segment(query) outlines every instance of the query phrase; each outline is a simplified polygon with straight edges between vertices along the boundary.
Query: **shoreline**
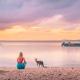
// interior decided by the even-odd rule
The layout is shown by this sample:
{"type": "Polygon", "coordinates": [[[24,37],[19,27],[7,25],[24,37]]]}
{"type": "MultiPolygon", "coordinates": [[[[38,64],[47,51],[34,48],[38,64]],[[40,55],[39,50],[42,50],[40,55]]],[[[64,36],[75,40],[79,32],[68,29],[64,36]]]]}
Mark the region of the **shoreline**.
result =
{"type": "Polygon", "coordinates": [[[5,68],[6,72],[5,71],[1,73],[0,71],[0,80],[80,80],[80,67],[53,67],[51,68],[27,68],[24,70],[16,70],[18,69],[10,70],[6,70],[5,68]]]}

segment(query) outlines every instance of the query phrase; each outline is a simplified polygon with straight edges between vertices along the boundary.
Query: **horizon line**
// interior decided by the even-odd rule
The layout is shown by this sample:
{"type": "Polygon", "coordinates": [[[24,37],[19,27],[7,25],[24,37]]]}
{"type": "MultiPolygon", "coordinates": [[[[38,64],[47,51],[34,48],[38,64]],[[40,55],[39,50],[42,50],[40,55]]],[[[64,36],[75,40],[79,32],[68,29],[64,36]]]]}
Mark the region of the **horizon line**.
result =
{"type": "Polygon", "coordinates": [[[80,41],[80,40],[0,40],[0,42],[56,42],[69,41],[80,41]]]}

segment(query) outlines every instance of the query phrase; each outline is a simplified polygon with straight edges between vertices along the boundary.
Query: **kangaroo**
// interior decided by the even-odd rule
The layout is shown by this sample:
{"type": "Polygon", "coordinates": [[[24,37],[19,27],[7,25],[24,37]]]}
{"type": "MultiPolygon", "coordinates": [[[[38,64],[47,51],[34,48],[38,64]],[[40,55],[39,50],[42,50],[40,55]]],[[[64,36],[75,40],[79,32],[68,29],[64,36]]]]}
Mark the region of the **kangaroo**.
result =
{"type": "Polygon", "coordinates": [[[39,60],[38,61],[36,57],[35,61],[37,64],[37,66],[41,67],[39,66],[44,67],[44,65],[43,61],[39,60]]]}

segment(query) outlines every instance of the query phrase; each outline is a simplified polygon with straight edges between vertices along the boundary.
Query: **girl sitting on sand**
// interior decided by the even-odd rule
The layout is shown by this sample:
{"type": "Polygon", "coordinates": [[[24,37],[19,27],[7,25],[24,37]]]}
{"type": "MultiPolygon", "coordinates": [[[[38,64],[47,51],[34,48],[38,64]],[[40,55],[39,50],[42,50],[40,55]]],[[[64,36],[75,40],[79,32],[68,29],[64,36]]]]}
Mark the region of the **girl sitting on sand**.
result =
{"type": "Polygon", "coordinates": [[[19,57],[17,59],[17,69],[25,69],[26,63],[26,61],[24,57],[23,58],[23,54],[24,53],[20,52],[19,57]]]}

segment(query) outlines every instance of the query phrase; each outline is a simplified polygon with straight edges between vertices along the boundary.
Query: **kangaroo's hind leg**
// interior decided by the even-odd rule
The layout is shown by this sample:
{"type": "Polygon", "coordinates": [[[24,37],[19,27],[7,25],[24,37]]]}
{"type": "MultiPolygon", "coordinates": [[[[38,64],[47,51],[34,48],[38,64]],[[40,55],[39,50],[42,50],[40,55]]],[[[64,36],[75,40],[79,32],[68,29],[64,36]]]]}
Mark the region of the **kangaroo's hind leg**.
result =
{"type": "Polygon", "coordinates": [[[42,61],[42,67],[44,67],[44,63],[42,61]]]}

